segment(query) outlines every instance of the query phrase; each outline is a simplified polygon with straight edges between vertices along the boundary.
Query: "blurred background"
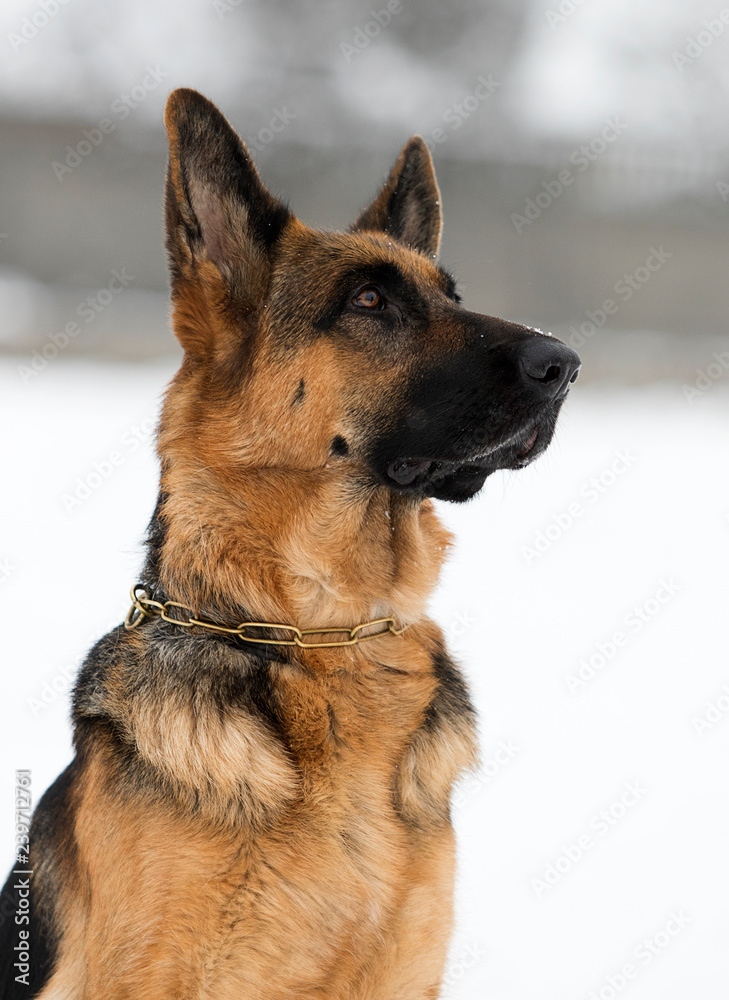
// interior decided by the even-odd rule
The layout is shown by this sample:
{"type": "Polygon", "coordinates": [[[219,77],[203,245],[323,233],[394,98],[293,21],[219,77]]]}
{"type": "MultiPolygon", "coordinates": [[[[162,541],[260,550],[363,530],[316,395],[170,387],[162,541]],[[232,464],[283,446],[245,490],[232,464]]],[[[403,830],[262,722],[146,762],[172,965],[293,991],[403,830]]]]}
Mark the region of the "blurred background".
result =
{"type": "Polygon", "coordinates": [[[45,5],[7,0],[0,12],[4,53],[0,68],[0,173],[4,188],[0,250],[1,347],[25,355],[78,317],[78,305],[107,286],[116,267],[133,276],[123,293],[85,319],[66,351],[96,357],[134,359],[174,353],[166,322],[166,275],[160,209],[166,151],[161,116],[168,91],[180,84],[197,88],[217,102],[247,140],[265,178],[307,223],[342,228],[375,191],[405,139],[417,131],[430,143],[442,189],[446,222],[442,259],[459,275],[470,307],[548,329],[583,347],[586,379],[607,377],[628,381],[694,376],[725,331],[726,299],[724,239],[729,211],[729,170],[727,22],[713,1],[506,0],[502,2],[393,0],[372,5],[321,0],[182,0],[175,2],[48,0],[45,5]]]}
{"type": "Polygon", "coordinates": [[[264,179],[310,225],[345,228],[376,192],[407,137],[420,132],[433,152],[446,217],[441,261],[457,274],[466,307],[551,331],[577,349],[585,362],[548,455],[520,474],[494,475],[477,501],[460,508],[438,505],[458,541],[432,609],[469,678],[482,722],[483,767],[458,792],[454,814],[460,844],[457,927],[443,995],[451,1000],[611,1000],[625,989],[644,1000],[726,1000],[729,977],[729,805],[729,668],[726,637],[729,551],[729,366],[727,252],[729,213],[729,11],[713,0],[366,0],[103,0],[5,0],[0,9],[0,411],[6,489],[0,491],[3,696],[0,700],[0,838],[12,857],[14,769],[31,768],[35,801],[70,758],[69,691],[88,645],[123,618],[142,557],[141,540],[158,488],[153,432],[161,395],[181,356],[170,330],[161,207],[166,154],[161,112],[171,88],[193,86],[217,103],[248,143],[264,179]]]}

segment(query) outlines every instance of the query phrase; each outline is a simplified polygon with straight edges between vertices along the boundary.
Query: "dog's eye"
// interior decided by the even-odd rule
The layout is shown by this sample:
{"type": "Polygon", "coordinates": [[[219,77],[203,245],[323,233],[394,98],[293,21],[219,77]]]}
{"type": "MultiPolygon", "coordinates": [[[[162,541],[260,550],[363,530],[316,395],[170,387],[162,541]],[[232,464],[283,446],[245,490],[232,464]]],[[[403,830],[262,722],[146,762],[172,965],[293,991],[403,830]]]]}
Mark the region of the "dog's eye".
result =
{"type": "Polygon", "coordinates": [[[361,308],[371,310],[379,310],[384,308],[385,304],[384,298],[377,288],[373,286],[365,286],[356,293],[352,300],[354,305],[361,308]]]}

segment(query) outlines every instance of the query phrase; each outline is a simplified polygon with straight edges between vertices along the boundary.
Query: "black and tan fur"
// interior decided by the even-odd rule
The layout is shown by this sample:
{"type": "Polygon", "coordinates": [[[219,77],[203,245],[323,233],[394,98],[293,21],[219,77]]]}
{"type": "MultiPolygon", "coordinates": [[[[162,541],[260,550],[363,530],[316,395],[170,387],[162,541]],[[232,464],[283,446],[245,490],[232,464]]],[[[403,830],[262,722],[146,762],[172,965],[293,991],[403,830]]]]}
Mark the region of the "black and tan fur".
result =
{"type": "Polygon", "coordinates": [[[451,927],[454,844],[448,804],[454,781],[475,761],[474,713],[462,678],[425,608],[450,543],[430,499],[467,500],[496,468],[520,468],[545,449],[579,360],[569,349],[536,331],[462,309],[449,275],[436,264],[441,225],[440,198],[429,154],[418,137],[407,142],[382,192],[346,234],[308,229],[264,188],[243,145],[218,110],[194,91],[177,90],[165,112],[171,151],[165,202],[175,330],[186,353],[165,398],[159,433],[162,489],[149,534],[144,584],[158,599],[173,599],[222,624],[255,619],[310,627],[347,626],[387,616],[408,629],[353,647],[305,650],[255,645],[152,619],[131,632],[119,627],[98,642],[83,666],[74,694],[75,760],[39,803],[31,830],[33,987],[18,985],[6,967],[5,996],[71,1000],[419,1000],[438,997],[451,927]]]}

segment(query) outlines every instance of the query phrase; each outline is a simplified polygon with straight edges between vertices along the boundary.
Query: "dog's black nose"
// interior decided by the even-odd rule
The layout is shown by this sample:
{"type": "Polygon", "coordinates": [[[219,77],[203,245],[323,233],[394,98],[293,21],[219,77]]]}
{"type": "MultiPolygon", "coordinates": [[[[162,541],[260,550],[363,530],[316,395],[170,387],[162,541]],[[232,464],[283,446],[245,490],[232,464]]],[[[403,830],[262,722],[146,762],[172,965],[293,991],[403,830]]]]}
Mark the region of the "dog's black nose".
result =
{"type": "Polygon", "coordinates": [[[580,370],[581,360],[575,351],[551,337],[534,337],[523,344],[520,351],[519,362],[521,370],[527,382],[534,387],[535,382],[544,396],[553,398],[565,391],[569,383],[575,381],[580,370]]]}

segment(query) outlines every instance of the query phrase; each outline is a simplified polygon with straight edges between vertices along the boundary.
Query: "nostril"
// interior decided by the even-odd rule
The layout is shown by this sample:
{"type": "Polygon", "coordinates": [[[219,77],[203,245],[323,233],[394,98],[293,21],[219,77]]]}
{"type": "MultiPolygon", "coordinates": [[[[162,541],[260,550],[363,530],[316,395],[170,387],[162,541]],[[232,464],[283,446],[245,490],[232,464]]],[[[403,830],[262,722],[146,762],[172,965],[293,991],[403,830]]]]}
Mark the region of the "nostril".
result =
{"type": "Polygon", "coordinates": [[[570,383],[575,380],[579,371],[580,360],[577,354],[561,342],[545,337],[534,338],[522,343],[519,353],[519,364],[523,375],[533,387],[539,386],[543,395],[552,398],[565,391],[570,383]]]}
{"type": "Polygon", "coordinates": [[[560,367],[556,365],[550,365],[545,373],[543,377],[536,379],[539,381],[545,383],[550,383],[562,379],[562,371],[560,367]]]}
{"type": "Polygon", "coordinates": [[[577,379],[579,375],[580,371],[580,367],[577,367],[573,374],[570,378],[569,381],[570,383],[574,383],[577,379]]]}

